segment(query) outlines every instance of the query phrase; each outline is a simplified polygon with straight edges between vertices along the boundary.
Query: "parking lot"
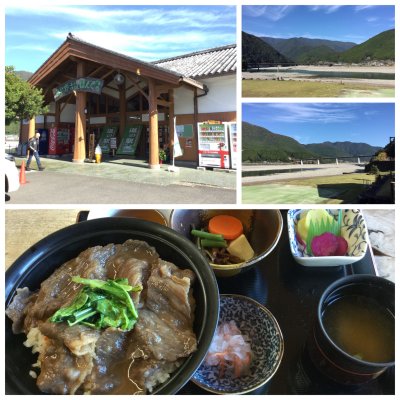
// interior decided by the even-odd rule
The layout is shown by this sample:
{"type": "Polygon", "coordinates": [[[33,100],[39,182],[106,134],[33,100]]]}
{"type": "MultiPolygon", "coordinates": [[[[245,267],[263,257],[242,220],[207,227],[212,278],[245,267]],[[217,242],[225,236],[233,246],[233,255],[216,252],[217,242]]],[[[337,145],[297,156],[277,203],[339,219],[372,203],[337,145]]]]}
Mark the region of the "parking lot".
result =
{"type": "MultiPolygon", "coordinates": [[[[144,161],[132,159],[118,158],[106,160],[100,164],[90,163],[77,164],[68,159],[42,158],[42,163],[45,167],[44,171],[38,172],[34,159],[31,165],[32,171],[25,171],[26,183],[21,186],[18,191],[10,193],[6,204],[145,204],[218,204],[223,203],[230,204],[236,202],[236,173],[232,171],[199,170],[191,166],[179,165],[179,172],[168,172],[168,165],[161,165],[160,170],[150,170],[144,161]]],[[[25,158],[17,157],[15,163],[20,167],[25,158]]]]}

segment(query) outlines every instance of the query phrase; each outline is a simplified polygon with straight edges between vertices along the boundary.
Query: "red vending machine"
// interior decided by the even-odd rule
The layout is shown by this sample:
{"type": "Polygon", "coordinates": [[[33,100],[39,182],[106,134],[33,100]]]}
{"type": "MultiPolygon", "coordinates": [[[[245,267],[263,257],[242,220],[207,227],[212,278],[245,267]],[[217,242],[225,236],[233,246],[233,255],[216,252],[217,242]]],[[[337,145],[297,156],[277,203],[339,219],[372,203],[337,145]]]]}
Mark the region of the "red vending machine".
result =
{"type": "Polygon", "coordinates": [[[65,127],[53,127],[49,129],[48,154],[51,155],[59,155],[71,153],[73,150],[73,145],[74,135],[73,128],[65,127]]]}

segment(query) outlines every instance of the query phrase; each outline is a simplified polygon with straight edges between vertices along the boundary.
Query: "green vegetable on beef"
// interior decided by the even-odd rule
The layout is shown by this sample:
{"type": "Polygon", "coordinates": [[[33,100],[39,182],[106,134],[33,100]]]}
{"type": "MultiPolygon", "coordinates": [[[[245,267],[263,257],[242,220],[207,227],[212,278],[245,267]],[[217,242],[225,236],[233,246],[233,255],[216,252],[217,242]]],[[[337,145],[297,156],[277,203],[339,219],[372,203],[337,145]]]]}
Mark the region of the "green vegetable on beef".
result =
{"type": "Polygon", "coordinates": [[[83,324],[98,329],[110,327],[119,328],[123,330],[128,330],[132,329],[138,318],[138,314],[131,297],[129,293],[143,290],[141,286],[131,286],[127,279],[120,279],[103,281],[102,280],[82,278],[78,276],[74,276],[70,281],[82,284],[83,288],[69,305],[61,308],[50,317],[50,321],[55,323],[66,322],[70,326],[78,324],[83,324]]]}

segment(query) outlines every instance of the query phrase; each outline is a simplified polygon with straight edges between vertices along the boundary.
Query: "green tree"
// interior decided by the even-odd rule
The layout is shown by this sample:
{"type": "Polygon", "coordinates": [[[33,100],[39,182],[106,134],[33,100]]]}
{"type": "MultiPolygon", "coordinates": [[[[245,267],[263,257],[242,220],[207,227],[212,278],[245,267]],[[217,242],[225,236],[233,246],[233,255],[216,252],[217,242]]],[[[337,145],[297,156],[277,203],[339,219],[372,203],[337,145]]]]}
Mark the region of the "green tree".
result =
{"type": "Polygon", "coordinates": [[[8,125],[15,121],[20,121],[24,119],[30,119],[37,115],[45,114],[48,110],[48,107],[44,105],[44,97],[41,89],[36,88],[16,75],[14,67],[10,66],[5,66],[5,124],[8,125]]]}

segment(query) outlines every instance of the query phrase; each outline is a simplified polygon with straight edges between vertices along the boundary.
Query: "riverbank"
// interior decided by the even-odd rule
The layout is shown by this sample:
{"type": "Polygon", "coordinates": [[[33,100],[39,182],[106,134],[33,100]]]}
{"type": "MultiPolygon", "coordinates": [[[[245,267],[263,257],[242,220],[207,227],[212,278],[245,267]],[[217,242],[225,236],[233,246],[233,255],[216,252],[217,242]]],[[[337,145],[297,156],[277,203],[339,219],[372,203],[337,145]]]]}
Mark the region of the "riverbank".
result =
{"type": "Polygon", "coordinates": [[[351,97],[355,98],[359,97],[364,98],[393,98],[395,95],[395,88],[394,81],[388,81],[366,80],[362,81],[353,79],[339,80],[324,79],[296,78],[279,80],[265,79],[248,79],[242,80],[242,97],[264,97],[268,98],[293,97],[298,97],[302,98],[307,97],[330,97],[347,98],[351,97]]]}
{"type": "Polygon", "coordinates": [[[319,176],[305,177],[293,179],[284,178],[282,173],[279,175],[280,179],[267,182],[253,182],[242,187],[242,203],[245,204],[349,204],[357,204],[359,195],[370,185],[374,182],[375,177],[364,173],[356,173],[352,174],[348,174],[328,176],[319,176]]]}
{"type": "Polygon", "coordinates": [[[360,73],[382,73],[395,74],[395,66],[370,66],[348,65],[341,65],[323,66],[319,66],[297,65],[299,66],[286,67],[282,67],[279,69],[283,71],[286,70],[305,70],[313,72],[317,71],[332,72],[344,72],[349,73],[353,72],[360,73]]]}
{"type": "Polygon", "coordinates": [[[252,166],[242,166],[242,172],[249,171],[267,171],[269,172],[287,170],[291,172],[285,172],[268,175],[254,176],[242,177],[242,186],[256,185],[264,183],[272,183],[275,181],[290,180],[310,178],[314,177],[341,176],[344,174],[351,174],[364,172],[364,167],[360,167],[359,165],[350,163],[348,164],[341,164],[337,165],[327,164],[322,164],[318,165],[314,164],[307,164],[302,166],[284,165],[252,166]],[[297,171],[292,171],[293,169],[297,169],[297,171]]]}
{"type": "Polygon", "coordinates": [[[244,97],[394,97],[395,83],[395,79],[379,79],[383,76],[375,75],[380,78],[374,79],[368,77],[356,76],[350,77],[340,76],[328,76],[337,74],[386,74],[390,76],[395,74],[395,66],[356,66],[348,65],[344,66],[340,65],[328,66],[303,66],[284,67],[280,67],[278,73],[276,68],[266,68],[259,71],[249,72],[246,71],[242,72],[242,85],[244,97]]]}

